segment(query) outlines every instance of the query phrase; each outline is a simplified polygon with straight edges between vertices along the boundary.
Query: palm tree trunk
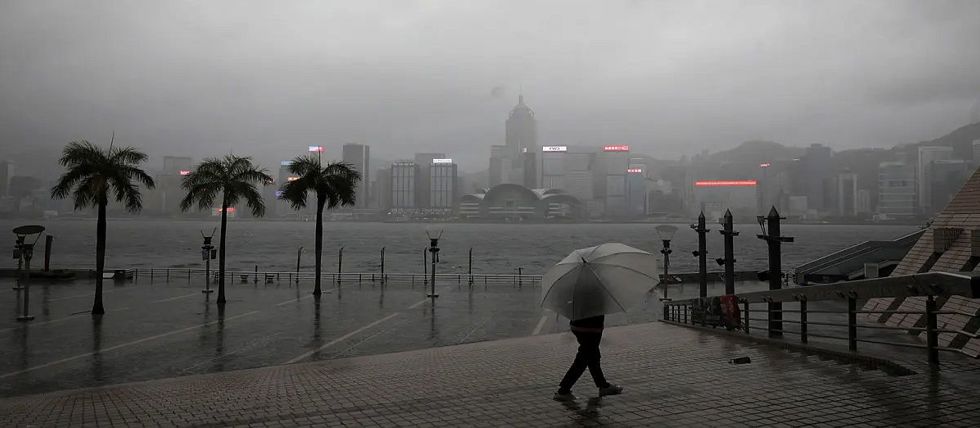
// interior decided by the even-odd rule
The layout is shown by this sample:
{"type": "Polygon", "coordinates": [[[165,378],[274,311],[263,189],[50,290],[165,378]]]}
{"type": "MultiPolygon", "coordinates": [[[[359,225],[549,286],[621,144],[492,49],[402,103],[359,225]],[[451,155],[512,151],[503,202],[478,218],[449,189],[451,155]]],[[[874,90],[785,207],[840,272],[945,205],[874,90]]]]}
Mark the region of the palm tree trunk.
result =
{"type": "Polygon", "coordinates": [[[96,264],[96,288],[93,306],[91,313],[94,315],[101,315],[105,313],[102,300],[103,290],[103,276],[105,261],[106,235],[106,207],[107,203],[101,200],[98,204],[97,229],[96,264]]]}
{"type": "Polygon", "coordinates": [[[315,247],[315,286],[313,295],[318,297],[322,294],[321,287],[321,273],[322,265],[321,261],[322,251],[322,237],[323,233],[322,216],[325,202],[322,197],[318,196],[317,201],[315,247]]]}
{"type": "Polygon", "coordinates": [[[217,304],[224,305],[226,301],[225,294],[225,265],[226,243],[227,215],[228,206],[226,201],[222,200],[221,221],[221,231],[219,251],[219,278],[217,304]]]}

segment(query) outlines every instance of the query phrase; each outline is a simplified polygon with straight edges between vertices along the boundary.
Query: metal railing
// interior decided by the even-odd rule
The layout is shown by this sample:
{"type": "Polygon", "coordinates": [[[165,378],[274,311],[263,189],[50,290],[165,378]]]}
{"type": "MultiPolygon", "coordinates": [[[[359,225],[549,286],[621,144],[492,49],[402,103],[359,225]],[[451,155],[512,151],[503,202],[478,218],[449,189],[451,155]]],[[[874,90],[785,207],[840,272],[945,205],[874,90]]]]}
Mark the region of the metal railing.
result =
{"type": "Polygon", "coordinates": [[[900,347],[926,349],[929,366],[937,370],[939,366],[939,351],[962,352],[956,348],[939,346],[939,333],[964,333],[960,331],[938,327],[937,315],[949,312],[937,309],[937,300],[955,296],[980,298],[980,275],[931,272],[925,273],[756,292],[725,296],[664,301],[664,321],[699,326],[721,326],[731,330],[739,330],[747,334],[754,329],[766,330],[770,338],[779,338],[786,334],[798,336],[801,343],[807,344],[810,337],[847,342],[849,352],[857,352],[859,342],[900,347]],[[903,298],[924,297],[924,309],[920,311],[904,311],[892,310],[882,311],[858,310],[857,302],[873,298],[903,298]],[[920,315],[919,321],[909,327],[857,323],[858,314],[887,314],[920,315]],[[926,334],[926,343],[903,343],[899,341],[859,336],[861,329],[883,331],[887,330],[926,334]],[[808,310],[808,304],[813,302],[846,303],[846,310],[808,310]],[[826,329],[841,328],[843,332],[812,332],[810,326],[826,329]],[[786,319],[787,314],[797,314],[797,319],[786,319]],[[765,304],[765,308],[752,308],[752,304],[765,304]],[[784,328],[784,323],[798,326],[794,329],[784,328]],[[766,314],[765,318],[754,317],[759,311],[766,314]],[[795,303],[796,308],[782,306],[795,303]],[[834,318],[845,316],[846,320],[841,321],[834,318]],[[815,314],[820,320],[809,319],[815,314]]]}
{"type": "MultiPolygon", "coordinates": [[[[437,283],[477,285],[512,285],[518,287],[538,285],[542,275],[493,273],[439,273],[435,275],[437,283]]],[[[404,272],[385,272],[382,276],[381,272],[321,272],[321,280],[336,283],[379,283],[428,284],[432,274],[404,272]]],[[[226,284],[274,284],[285,283],[289,284],[301,281],[313,281],[316,273],[308,271],[270,271],[248,270],[225,270],[226,284]]],[[[133,270],[133,280],[152,282],[156,280],[173,281],[182,279],[191,282],[194,278],[205,279],[206,269],[194,268],[141,268],[133,270]]],[[[213,268],[210,272],[213,281],[217,280],[218,272],[213,268]]]]}

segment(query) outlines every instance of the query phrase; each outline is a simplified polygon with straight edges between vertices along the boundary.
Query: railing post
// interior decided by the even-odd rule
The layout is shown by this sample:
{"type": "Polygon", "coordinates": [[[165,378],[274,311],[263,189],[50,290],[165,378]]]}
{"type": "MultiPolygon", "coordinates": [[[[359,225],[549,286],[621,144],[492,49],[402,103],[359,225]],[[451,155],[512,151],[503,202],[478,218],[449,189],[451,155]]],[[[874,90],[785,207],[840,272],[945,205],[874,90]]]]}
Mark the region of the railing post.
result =
{"type": "Polygon", "coordinates": [[[743,300],[744,323],[744,330],[747,335],[750,331],[750,308],[748,300],[743,300]]]}
{"type": "Polygon", "coordinates": [[[848,347],[850,351],[857,351],[857,336],[856,313],[856,298],[852,296],[848,296],[848,347]]]}
{"type": "Polygon", "coordinates": [[[938,347],[938,336],[937,307],[934,296],[927,296],[926,305],[926,315],[927,323],[926,328],[927,338],[928,360],[930,367],[934,370],[938,370],[939,366],[938,347]]]}
{"type": "Polygon", "coordinates": [[[689,305],[685,304],[683,306],[683,321],[686,325],[688,322],[688,306],[689,305]]]}
{"type": "Polygon", "coordinates": [[[669,320],[669,312],[670,308],[666,301],[663,304],[663,316],[664,320],[669,320]]]}
{"type": "Polygon", "coordinates": [[[800,296],[800,330],[801,342],[805,344],[808,340],[807,335],[807,303],[806,296],[800,296]]]}

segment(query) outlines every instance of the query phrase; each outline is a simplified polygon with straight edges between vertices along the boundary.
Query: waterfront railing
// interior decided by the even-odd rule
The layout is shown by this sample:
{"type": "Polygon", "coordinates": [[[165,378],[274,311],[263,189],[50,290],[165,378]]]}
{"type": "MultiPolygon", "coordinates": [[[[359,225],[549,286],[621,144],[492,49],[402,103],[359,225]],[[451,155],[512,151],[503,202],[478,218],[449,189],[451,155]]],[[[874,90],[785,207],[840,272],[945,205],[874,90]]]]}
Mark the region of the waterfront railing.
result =
{"type": "Polygon", "coordinates": [[[664,321],[678,324],[705,327],[722,327],[748,334],[758,330],[766,331],[768,338],[786,340],[783,335],[795,336],[800,344],[815,347],[809,338],[816,338],[847,345],[848,352],[857,353],[859,343],[925,350],[930,368],[939,369],[939,352],[962,353],[960,349],[940,345],[940,334],[966,334],[961,330],[949,325],[939,326],[937,316],[953,314],[949,311],[939,310],[937,303],[953,296],[980,298],[980,275],[968,273],[929,272],[917,274],[896,276],[812,286],[788,288],[723,296],[664,301],[663,314],[664,321]],[[905,298],[910,297],[924,298],[924,307],[921,311],[897,310],[858,310],[858,303],[874,298],[905,298]],[[897,326],[858,322],[858,316],[873,316],[881,314],[920,315],[922,320],[914,325],[897,326]],[[874,331],[902,332],[902,335],[873,334],[874,331]],[[924,343],[920,340],[900,340],[910,336],[924,336],[924,343]],[[837,309],[840,303],[846,303],[846,309],[837,309]]]}

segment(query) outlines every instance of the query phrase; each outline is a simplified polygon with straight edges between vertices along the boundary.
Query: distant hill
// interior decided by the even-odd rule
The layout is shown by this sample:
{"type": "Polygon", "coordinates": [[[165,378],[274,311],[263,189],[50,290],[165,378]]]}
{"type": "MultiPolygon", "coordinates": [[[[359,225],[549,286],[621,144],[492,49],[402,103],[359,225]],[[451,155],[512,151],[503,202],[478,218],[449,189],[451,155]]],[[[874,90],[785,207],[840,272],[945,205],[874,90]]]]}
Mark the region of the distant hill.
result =
{"type": "Polygon", "coordinates": [[[711,160],[717,161],[740,162],[762,162],[767,161],[792,159],[800,157],[804,152],[805,148],[793,147],[788,147],[778,143],[770,141],[747,141],[732,149],[711,154],[707,157],[711,160]]]}
{"type": "Polygon", "coordinates": [[[980,140],[980,122],[961,127],[946,135],[933,140],[918,143],[914,146],[949,146],[953,147],[955,155],[959,158],[968,160],[973,158],[972,142],[975,140],[980,140]]]}

